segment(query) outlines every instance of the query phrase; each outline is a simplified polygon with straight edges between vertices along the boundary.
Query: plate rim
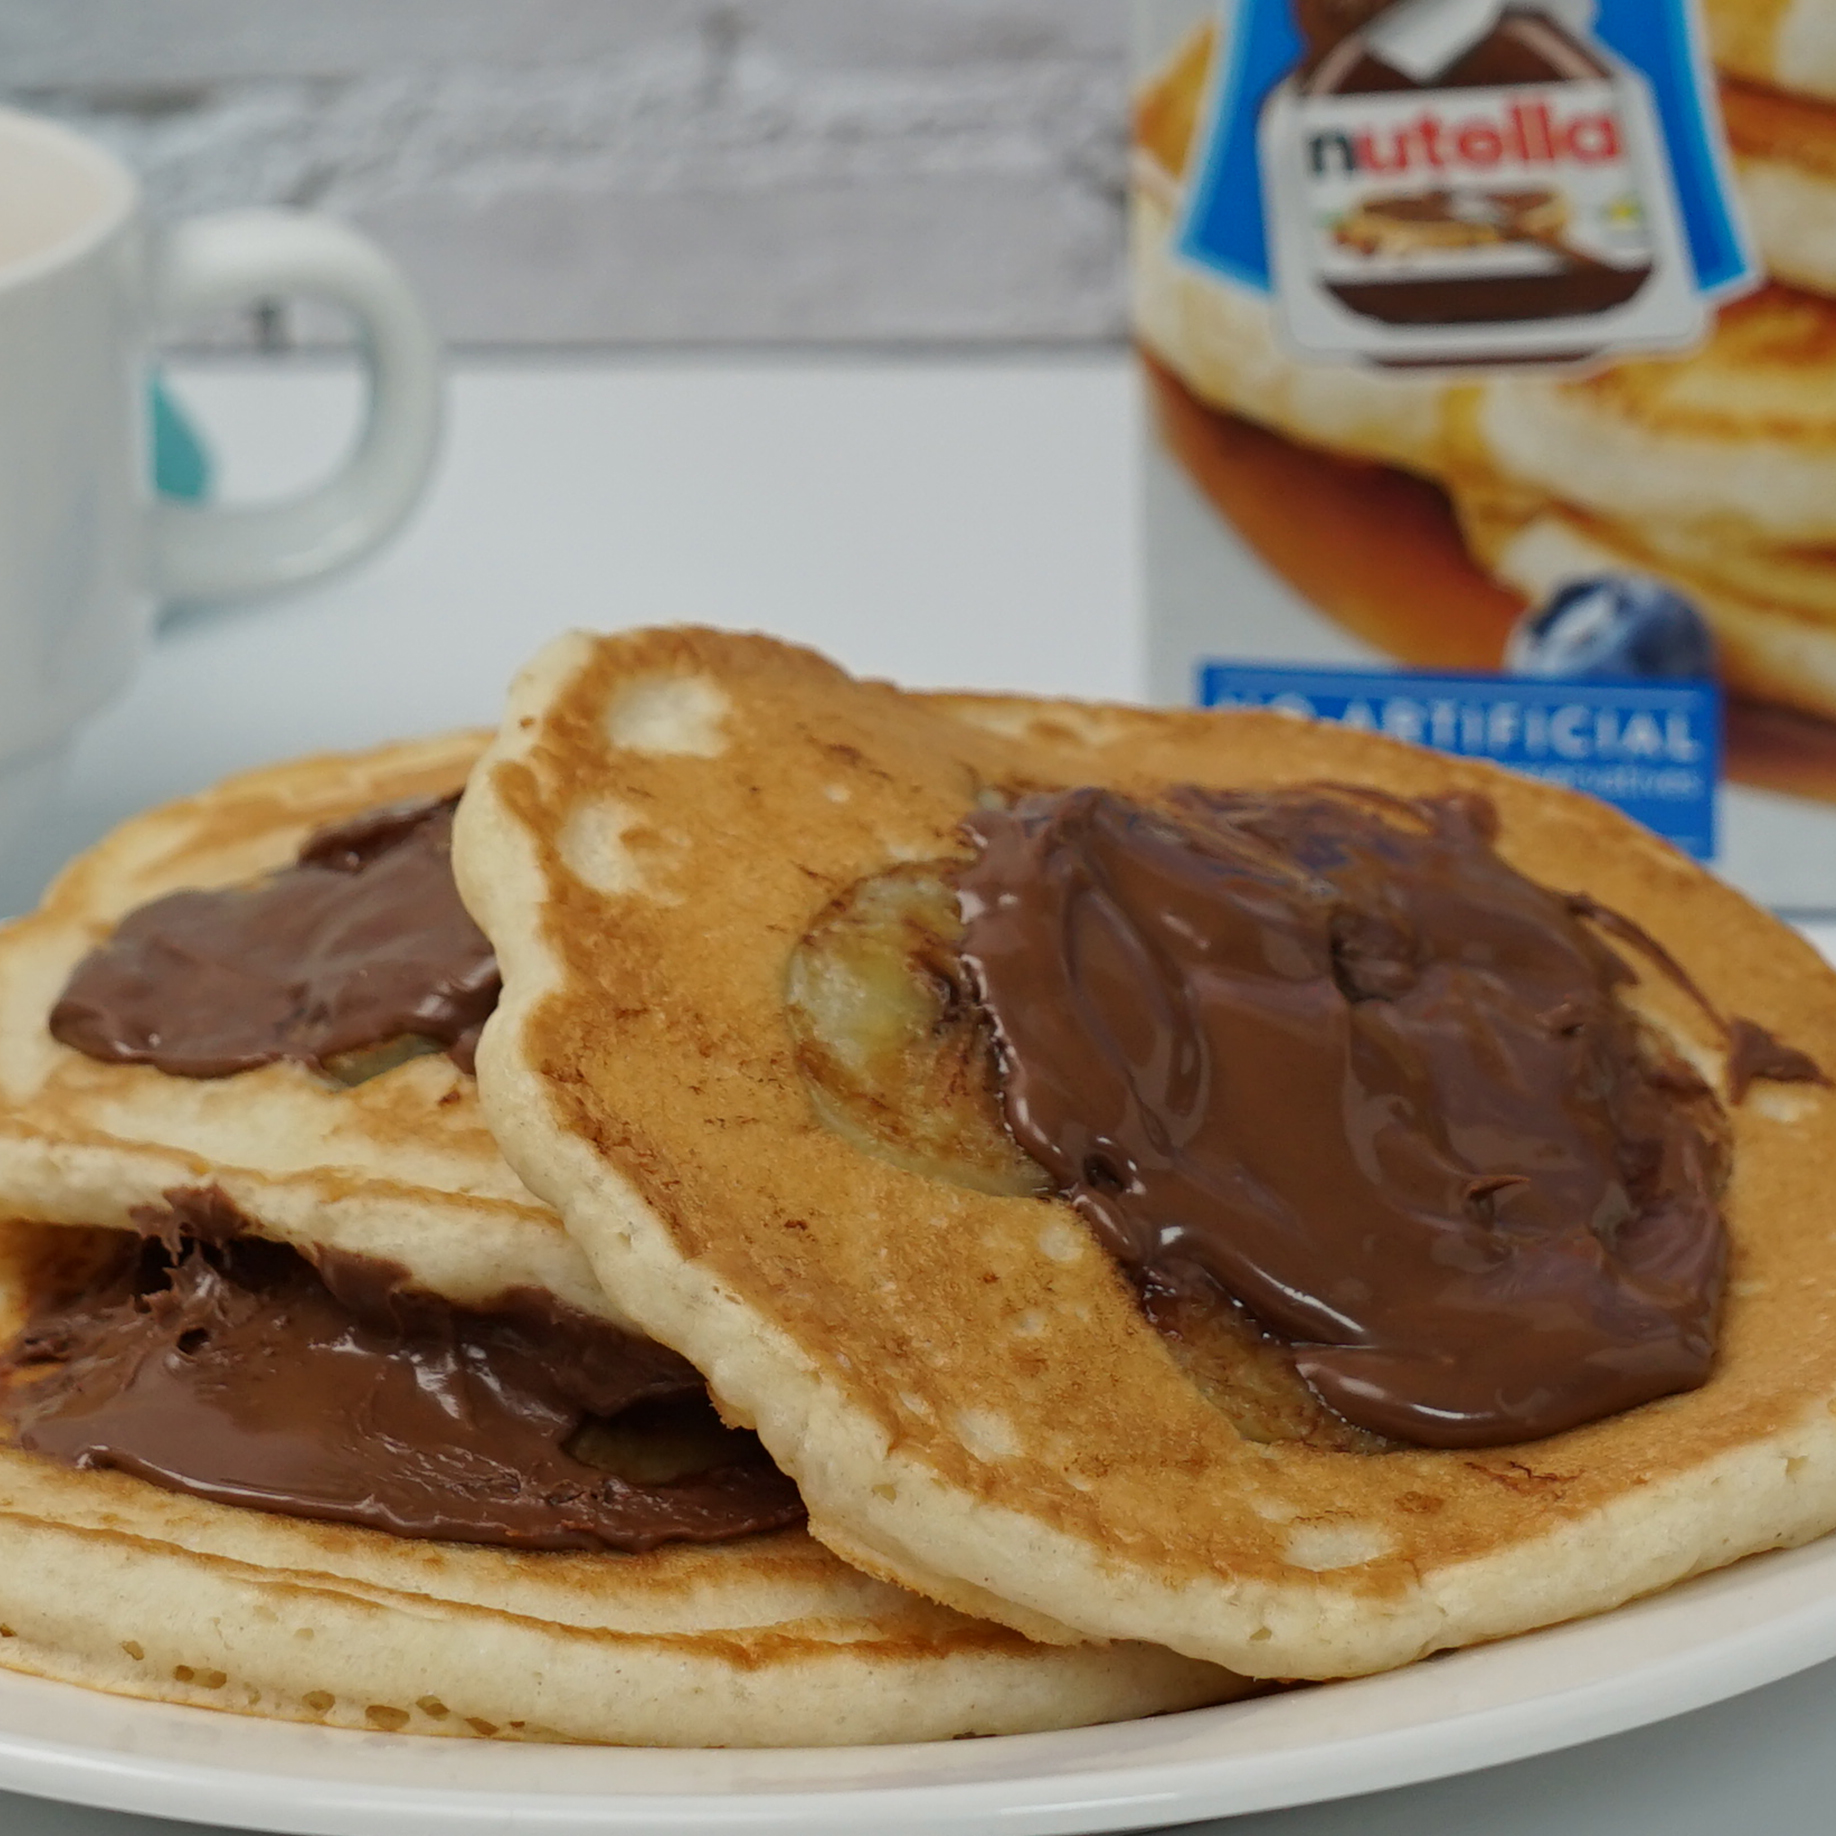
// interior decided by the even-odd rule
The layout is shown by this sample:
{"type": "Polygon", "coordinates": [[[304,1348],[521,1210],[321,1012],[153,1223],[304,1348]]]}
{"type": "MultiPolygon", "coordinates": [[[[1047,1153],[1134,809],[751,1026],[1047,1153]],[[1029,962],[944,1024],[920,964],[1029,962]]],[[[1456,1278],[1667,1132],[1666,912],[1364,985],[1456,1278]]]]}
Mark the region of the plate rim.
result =
{"type": "MultiPolygon", "coordinates": [[[[1790,1551],[1775,1551],[1699,1578],[1699,1582],[1774,1584],[1785,1594],[1802,1568],[1821,1578],[1820,1593],[1675,1651],[1658,1652],[1576,1685],[1406,1725],[1250,1754],[1122,1763],[1055,1776],[1045,1771],[1008,1779],[699,1793],[635,1792],[608,1783],[604,1794],[404,1785],[290,1774],[285,1768],[221,1766],[16,1733],[0,1715],[0,1790],[97,1809],[297,1836],[499,1836],[507,1829],[558,1836],[617,1831],[629,1836],[678,1836],[687,1831],[851,1836],[865,1826],[881,1836],[998,1832],[1003,1836],[1093,1836],[1328,1802],[1449,1778],[1594,1743],[1734,1698],[1836,1658],[1836,1536],[1790,1551]]],[[[430,1741],[255,1719],[265,1739],[365,1743],[367,1751],[405,1742],[425,1753],[430,1741]]],[[[109,1697],[116,1710],[198,1718],[213,1728],[242,1716],[109,1697]]],[[[1617,1612],[1446,1657],[1506,1652],[1540,1639],[1612,1623],[1617,1612]]],[[[1187,1726],[1297,1697],[1256,1699],[1157,1719],[1187,1726]]],[[[73,1692],[80,1687],[14,1673],[6,1686],[73,1692]]],[[[1101,1733],[1101,1728],[1050,1735],[994,1737],[990,1746],[1101,1733]]],[[[1418,1669],[1411,1666],[1361,1682],[1371,1689],[1418,1669]]],[[[1620,1612],[1677,1600],[1675,1589],[1620,1612]]],[[[516,1748],[536,1765],[551,1748],[516,1748]]]]}

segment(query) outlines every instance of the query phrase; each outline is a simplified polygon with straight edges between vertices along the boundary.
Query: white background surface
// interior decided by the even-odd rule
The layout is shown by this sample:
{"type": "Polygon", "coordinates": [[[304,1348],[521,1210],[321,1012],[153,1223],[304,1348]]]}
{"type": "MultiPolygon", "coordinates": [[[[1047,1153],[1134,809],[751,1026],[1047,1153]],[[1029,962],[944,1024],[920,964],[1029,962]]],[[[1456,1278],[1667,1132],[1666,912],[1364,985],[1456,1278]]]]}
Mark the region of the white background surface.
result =
{"type": "MultiPolygon", "coordinates": [[[[226,771],[319,746],[356,745],[448,724],[492,721],[506,675],[548,636],[567,627],[689,619],[762,628],[823,646],[852,667],[922,683],[1124,696],[1138,692],[1128,383],[1119,365],[793,366],[656,365],[474,370],[457,379],[451,446],[434,497],[403,543],[359,575],[276,606],[179,615],[157,644],[135,688],[81,742],[62,804],[23,856],[0,869],[0,911],[20,908],[59,859],[144,803],[193,789],[226,771]]],[[[1484,1829],[1502,1836],[1708,1836],[1739,1827],[1778,1836],[1829,1829],[1836,1790],[1836,1667],[1828,1667],[1712,1710],[1551,1758],[1348,1804],[1238,1819],[1232,1836],[1410,1836],[1484,1829]]],[[[283,487],[336,453],[355,393],[339,375],[217,373],[187,375],[184,390],[210,427],[235,494],[283,487]]],[[[2,1836],[147,1836],[184,1827],[0,1796],[2,1836]]]]}
{"type": "MultiPolygon", "coordinates": [[[[63,814],[31,855],[0,874],[0,910],[16,910],[61,856],[144,803],[196,789],[222,773],[317,746],[360,745],[459,722],[493,723],[507,676],[548,637],[569,627],[692,621],[765,629],[823,647],[852,668],[918,683],[1119,695],[1136,692],[1129,391],[1119,362],[855,367],[788,363],[741,369],[708,364],[503,368],[466,372],[456,380],[449,451],[433,499],[400,545],[351,578],[277,604],[177,615],[126,700],[95,726],[78,753],[63,814]]],[[[355,384],[337,373],[204,372],[181,379],[181,392],[206,420],[234,491],[278,489],[335,456],[354,410],[355,384]]]]}

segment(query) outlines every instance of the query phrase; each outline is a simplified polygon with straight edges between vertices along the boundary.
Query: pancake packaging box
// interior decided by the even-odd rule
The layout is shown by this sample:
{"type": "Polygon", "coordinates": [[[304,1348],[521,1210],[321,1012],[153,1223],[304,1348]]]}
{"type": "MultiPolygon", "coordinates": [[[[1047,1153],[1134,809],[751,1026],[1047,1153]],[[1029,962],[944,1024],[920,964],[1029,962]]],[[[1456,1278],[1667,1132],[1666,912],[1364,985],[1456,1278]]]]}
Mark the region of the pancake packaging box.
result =
{"type": "Polygon", "coordinates": [[[1519,768],[1614,801],[1776,908],[1836,911],[1836,56],[1798,68],[1766,38],[1754,1],[1508,0],[1137,0],[1131,251],[1133,314],[1144,379],[1150,689],[1163,702],[1287,707],[1519,768]]]}

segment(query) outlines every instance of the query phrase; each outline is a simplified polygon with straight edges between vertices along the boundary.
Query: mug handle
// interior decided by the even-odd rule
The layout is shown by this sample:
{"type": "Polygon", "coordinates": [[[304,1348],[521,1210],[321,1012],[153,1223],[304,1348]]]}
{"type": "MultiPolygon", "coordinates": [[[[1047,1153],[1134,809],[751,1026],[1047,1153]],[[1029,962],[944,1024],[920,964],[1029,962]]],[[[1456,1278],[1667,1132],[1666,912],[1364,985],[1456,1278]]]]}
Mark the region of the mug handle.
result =
{"type": "Polygon", "coordinates": [[[170,333],[197,316],[287,295],[304,295],[345,305],[358,321],[370,381],[364,429],[349,462],[325,483],[272,506],[203,507],[164,499],[152,508],[154,589],[161,601],[220,600],[299,586],[355,561],[378,547],[403,523],[422,493],[437,449],[442,415],[439,339],[397,267],[369,240],[327,216],[252,208],[187,220],[164,233],[153,263],[153,313],[157,331],[170,333]]]}

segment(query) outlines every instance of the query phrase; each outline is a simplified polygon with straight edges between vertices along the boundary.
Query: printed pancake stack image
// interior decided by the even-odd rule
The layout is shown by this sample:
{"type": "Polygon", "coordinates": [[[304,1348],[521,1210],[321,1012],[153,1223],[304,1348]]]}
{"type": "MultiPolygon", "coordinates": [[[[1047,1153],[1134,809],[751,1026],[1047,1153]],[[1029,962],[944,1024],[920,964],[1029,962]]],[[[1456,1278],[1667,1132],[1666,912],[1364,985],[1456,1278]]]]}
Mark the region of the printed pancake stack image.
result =
{"type": "Polygon", "coordinates": [[[1730,687],[1752,699],[1836,720],[1836,519],[1828,508],[1836,471],[1836,395],[1829,380],[1836,340],[1836,11],[1826,0],[1709,0],[1708,15],[1737,187],[1760,260],[1777,284],[1729,308],[1708,347],[1689,359],[1626,363],[1569,385],[1509,378],[1459,402],[1449,476],[1476,552],[1501,580],[1538,602],[1568,579],[1623,568],[1673,582],[1710,618],[1730,687]]]}
{"type": "Polygon", "coordinates": [[[809,1538],[798,1493],[750,1435],[722,1425],[696,1372],[605,1297],[582,1250],[503,1163],[478,1105],[470,1048],[498,990],[491,949],[457,902],[449,860],[452,807],[484,740],[467,734],[259,771],[130,822],[66,871],[39,910],[0,937],[0,1665],[132,1696],[385,1732],[676,1745],[820,1745],[1027,1731],[1184,1708],[1242,1693],[1238,1678],[1151,1646],[1043,1646],[866,1577],[809,1538]]]}
{"type": "Polygon", "coordinates": [[[1708,9],[1738,190],[1769,285],[1729,306],[1699,352],[1556,370],[1504,367],[1483,378],[1297,361],[1280,342],[1267,300],[1198,272],[1173,247],[1217,60],[1215,30],[1200,28],[1147,81],[1137,98],[1131,259],[1136,312],[1165,446],[1261,558],[1340,625],[1404,663],[1459,669],[1499,667],[1514,622],[1572,581],[1627,571],[1670,582],[1708,619],[1737,708],[1731,767],[1738,778],[1830,794],[1828,723],[1836,719],[1836,489],[1836,15],[1825,0],[1712,0],[1708,9]],[[1775,756],[1780,741],[1802,754],[1796,771],[1775,756]],[[1362,568],[1335,566],[1334,553],[1360,555],[1362,568]]]}
{"type": "Polygon", "coordinates": [[[455,874],[505,979],[477,1053],[481,1102],[510,1164],[559,1213],[617,1306],[701,1371],[724,1418],[748,1426],[801,1490],[814,1536],[865,1571],[1041,1638],[1145,1639],[1260,1679],[1339,1679],[1587,1614],[1836,1525],[1836,1251],[1828,1227],[1836,977],[1803,941],[1633,823],[1588,798],[1344,729],[1260,713],[1177,713],[1010,698],[906,694],[765,638],[660,630],[560,640],[525,671],[456,818],[455,874]]]}

